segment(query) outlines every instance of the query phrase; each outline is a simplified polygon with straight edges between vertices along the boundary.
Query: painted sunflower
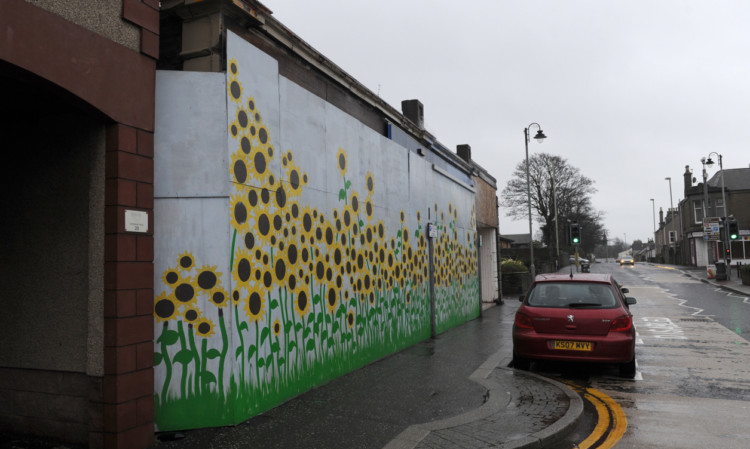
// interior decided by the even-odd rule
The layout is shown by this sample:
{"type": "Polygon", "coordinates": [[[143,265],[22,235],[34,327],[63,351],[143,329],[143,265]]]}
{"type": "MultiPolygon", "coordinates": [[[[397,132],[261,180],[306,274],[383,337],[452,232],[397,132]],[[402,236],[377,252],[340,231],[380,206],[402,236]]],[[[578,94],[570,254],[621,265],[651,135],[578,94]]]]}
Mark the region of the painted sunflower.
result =
{"type": "Polygon", "coordinates": [[[179,304],[185,305],[189,307],[195,304],[197,300],[197,296],[195,280],[192,278],[185,278],[179,283],[175,286],[174,291],[174,297],[179,304]]]}
{"type": "Polygon", "coordinates": [[[359,216],[360,204],[359,196],[357,192],[353,192],[350,198],[350,203],[351,209],[354,213],[355,216],[359,216]]]}
{"type": "Polygon", "coordinates": [[[369,171],[368,171],[366,175],[366,188],[368,192],[368,196],[371,196],[374,192],[375,183],[373,174],[369,171]]]}
{"type": "Polygon", "coordinates": [[[364,209],[366,217],[367,217],[368,221],[372,220],[372,219],[374,215],[374,205],[371,199],[372,198],[367,197],[365,201],[364,209]]]}
{"type": "Polygon", "coordinates": [[[219,280],[221,273],[217,272],[217,266],[212,266],[204,265],[198,270],[198,274],[196,278],[197,286],[199,290],[203,292],[207,292],[211,291],[215,288],[220,284],[219,280]]]}
{"type": "Polygon", "coordinates": [[[288,193],[290,197],[294,198],[299,197],[302,191],[303,186],[307,184],[307,175],[303,173],[296,167],[292,166],[287,169],[287,178],[290,188],[288,193]]]}
{"type": "Polygon", "coordinates": [[[300,318],[304,318],[311,310],[310,303],[310,297],[305,288],[300,288],[296,297],[294,301],[294,307],[296,312],[300,318]]]}
{"type": "Polygon", "coordinates": [[[300,216],[301,234],[308,239],[314,235],[315,227],[315,222],[314,211],[308,206],[304,206],[300,212],[300,216]]]}
{"type": "Polygon", "coordinates": [[[174,268],[169,268],[164,271],[162,278],[161,278],[163,283],[172,287],[176,286],[182,278],[180,271],[174,268]]]}
{"type": "Polygon", "coordinates": [[[166,322],[176,318],[179,316],[178,305],[171,296],[169,296],[163,291],[159,296],[155,298],[154,305],[154,316],[157,322],[166,322]]]}
{"type": "Polygon", "coordinates": [[[235,77],[231,77],[228,87],[228,92],[231,99],[235,102],[240,102],[242,97],[243,89],[241,84],[235,77]]]}
{"type": "Polygon", "coordinates": [[[335,313],[336,309],[338,305],[339,296],[338,294],[338,290],[332,287],[329,287],[325,295],[325,302],[328,312],[332,314],[335,313]]]}
{"type": "Polygon", "coordinates": [[[347,170],[347,155],[343,148],[339,147],[336,157],[337,166],[342,176],[345,177],[347,170]]]}
{"type": "Polygon", "coordinates": [[[214,335],[215,327],[212,321],[206,318],[200,318],[195,322],[194,327],[197,335],[204,338],[209,338],[214,335]]]}
{"type": "Polygon", "coordinates": [[[177,260],[177,269],[184,271],[188,271],[192,269],[194,265],[194,258],[192,254],[188,251],[180,255],[177,260]]]}
{"type": "Polygon", "coordinates": [[[240,233],[247,232],[250,228],[250,208],[245,200],[246,196],[240,193],[241,194],[235,194],[231,196],[230,206],[231,214],[231,227],[240,233]]]}
{"type": "Polygon", "coordinates": [[[244,185],[248,183],[249,175],[249,167],[250,165],[247,157],[238,151],[237,153],[232,154],[230,164],[230,172],[231,180],[238,184],[244,185]]]}
{"type": "Polygon", "coordinates": [[[250,294],[245,303],[245,311],[248,316],[249,322],[252,323],[256,321],[261,322],[263,321],[265,312],[265,301],[263,297],[264,293],[263,291],[253,290],[250,294]]]}
{"type": "Polygon", "coordinates": [[[287,260],[283,251],[277,252],[274,258],[273,269],[273,280],[276,285],[283,287],[286,283],[287,277],[292,271],[289,269],[287,260]]]}
{"type": "Polygon", "coordinates": [[[235,288],[249,287],[253,270],[253,266],[252,257],[249,251],[241,248],[237,248],[235,253],[234,266],[232,274],[235,281],[235,288]]]}
{"type": "Polygon", "coordinates": [[[185,322],[192,326],[201,316],[200,310],[194,307],[190,307],[183,313],[183,317],[185,322]]]}
{"type": "Polygon", "coordinates": [[[209,301],[219,308],[223,308],[227,306],[230,301],[228,294],[223,288],[218,288],[209,293],[209,301]]]}

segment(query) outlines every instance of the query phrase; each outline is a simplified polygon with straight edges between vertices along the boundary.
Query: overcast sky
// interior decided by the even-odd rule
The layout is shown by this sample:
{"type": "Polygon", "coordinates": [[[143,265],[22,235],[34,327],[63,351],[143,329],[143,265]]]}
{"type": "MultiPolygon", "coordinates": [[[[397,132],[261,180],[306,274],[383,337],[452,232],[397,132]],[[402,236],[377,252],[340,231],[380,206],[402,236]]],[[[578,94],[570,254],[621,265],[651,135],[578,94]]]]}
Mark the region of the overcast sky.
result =
{"type": "MultiPolygon", "coordinates": [[[[473,159],[497,178],[499,196],[517,164],[525,159],[523,129],[538,122],[548,137],[542,145],[532,141],[528,151],[558,154],[595,182],[594,208],[605,213],[604,224],[610,239],[645,240],[653,236],[654,215],[650,198],[654,198],[657,226],[660,208],[670,208],[670,189],[665,177],[671,177],[673,205],[684,197],[683,173],[687,164],[702,181],[701,159],[713,152],[723,155],[724,169],[749,167],[750,79],[750,1],[744,0],[486,0],[445,1],[441,0],[262,0],[280,22],[399,111],[402,100],[416,98],[423,102],[426,128],[453,152],[458,144],[471,144],[473,159]]],[[[513,221],[500,209],[500,233],[528,233],[528,220],[513,221]]],[[[709,177],[718,171],[718,163],[709,170],[709,177]]]]}

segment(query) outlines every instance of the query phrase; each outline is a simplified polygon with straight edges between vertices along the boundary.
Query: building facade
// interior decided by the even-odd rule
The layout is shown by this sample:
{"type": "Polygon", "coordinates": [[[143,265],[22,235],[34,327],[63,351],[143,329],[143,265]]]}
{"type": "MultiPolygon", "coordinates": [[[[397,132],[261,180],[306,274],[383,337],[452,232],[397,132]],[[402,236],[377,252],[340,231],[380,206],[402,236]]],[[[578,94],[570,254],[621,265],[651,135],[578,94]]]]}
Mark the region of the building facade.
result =
{"type": "Polygon", "coordinates": [[[496,181],[466,153],[449,151],[424,126],[424,106],[417,100],[405,100],[400,111],[391,107],[277,21],[262,3],[242,0],[121,0],[94,7],[80,0],[8,0],[0,3],[0,78],[7,90],[3,106],[15,114],[0,129],[24,167],[34,167],[33,172],[5,167],[3,209],[14,219],[2,221],[7,240],[0,261],[9,281],[1,297],[6,309],[0,318],[0,431],[35,435],[93,447],[148,447],[158,431],[236,424],[322,383],[480,315],[482,303],[498,299],[496,181]]]}
{"type": "Polygon", "coordinates": [[[659,227],[654,236],[657,247],[657,260],[692,266],[707,267],[713,266],[718,261],[730,260],[730,266],[750,263],[750,168],[735,168],[719,170],[710,177],[706,176],[706,182],[697,182],[690,167],[686,165],[684,175],[684,198],[679,201],[677,210],[665,215],[660,210],[660,220],[659,227]],[[721,219],[731,215],[738,221],[740,230],[739,238],[729,244],[725,243],[726,238],[722,238],[723,226],[721,219]],[[707,238],[704,232],[704,220],[714,216],[716,236],[707,238]]]}
{"type": "Polygon", "coordinates": [[[5,0],[0,3],[0,80],[3,86],[4,119],[0,124],[6,155],[12,155],[13,163],[3,164],[3,243],[0,247],[0,263],[5,287],[0,297],[4,307],[0,319],[0,430],[59,439],[92,447],[145,447],[154,441],[153,404],[153,223],[154,85],[159,46],[159,2],[155,0],[125,0],[97,3],[96,9],[84,0],[5,0]]]}
{"type": "Polygon", "coordinates": [[[163,31],[164,42],[182,42],[181,48],[161,47],[165,70],[157,71],[155,159],[155,286],[155,421],[158,431],[236,424],[277,405],[299,393],[480,315],[484,289],[491,301],[497,297],[496,256],[492,251],[497,224],[494,179],[476,169],[476,164],[446,149],[423,126],[424,107],[416,100],[403,101],[401,113],[393,109],[276,21],[259,3],[238,9],[236,2],[218,2],[195,9],[191,2],[166,2],[163,11],[163,22],[183,21],[175,36],[163,31]],[[483,289],[480,260],[486,260],[488,285],[483,289]],[[480,258],[480,240],[489,240],[487,259],[480,258]]]}

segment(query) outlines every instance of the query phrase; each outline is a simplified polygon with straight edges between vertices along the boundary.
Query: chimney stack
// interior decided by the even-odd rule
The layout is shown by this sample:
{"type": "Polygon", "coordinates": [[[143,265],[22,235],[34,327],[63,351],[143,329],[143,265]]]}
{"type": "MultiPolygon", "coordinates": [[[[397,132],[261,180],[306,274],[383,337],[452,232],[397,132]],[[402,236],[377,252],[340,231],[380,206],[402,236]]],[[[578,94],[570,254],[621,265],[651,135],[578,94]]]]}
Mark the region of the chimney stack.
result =
{"type": "Polygon", "coordinates": [[[461,145],[457,145],[457,153],[460,158],[467,162],[470,162],[471,158],[471,149],[470,145],[466,144],[459,144],[461,145]]]}
{"type": "Polygon", "coordinates": [[[684,180],[684,195],[687,199],[689,190],[692,186],[692,173],[688,164],[685,167],[685,172],[683,176],[684,180]]]}
{"type": "Polygon", "coordinates": [[[422,104],[419,100],[415,99],[401,101],[401,106],[403,115],[415,124],[420,130],[424,130],[424,109],[422,104]]]}

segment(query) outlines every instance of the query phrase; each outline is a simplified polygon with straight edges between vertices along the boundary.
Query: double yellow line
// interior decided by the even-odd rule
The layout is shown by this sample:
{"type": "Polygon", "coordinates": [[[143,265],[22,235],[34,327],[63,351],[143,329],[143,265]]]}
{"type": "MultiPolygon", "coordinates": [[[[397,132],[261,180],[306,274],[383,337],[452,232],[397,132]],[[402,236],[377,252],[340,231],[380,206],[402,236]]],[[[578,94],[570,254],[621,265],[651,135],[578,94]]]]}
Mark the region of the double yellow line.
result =
{"type": "Polygon", "coordinates": [[[592,448],[601,449],[608,449],[613,447],[623,436],[627,428],[627,419],[621,407],[612,398],[596,389],[581,387],[569,381],[563,381],[575,391],[579,393],[583,393],[583,397],[594,406],[598,417],[596,426],[590,435],[576,447],[580,449],[588,449],[592,448]]]}

